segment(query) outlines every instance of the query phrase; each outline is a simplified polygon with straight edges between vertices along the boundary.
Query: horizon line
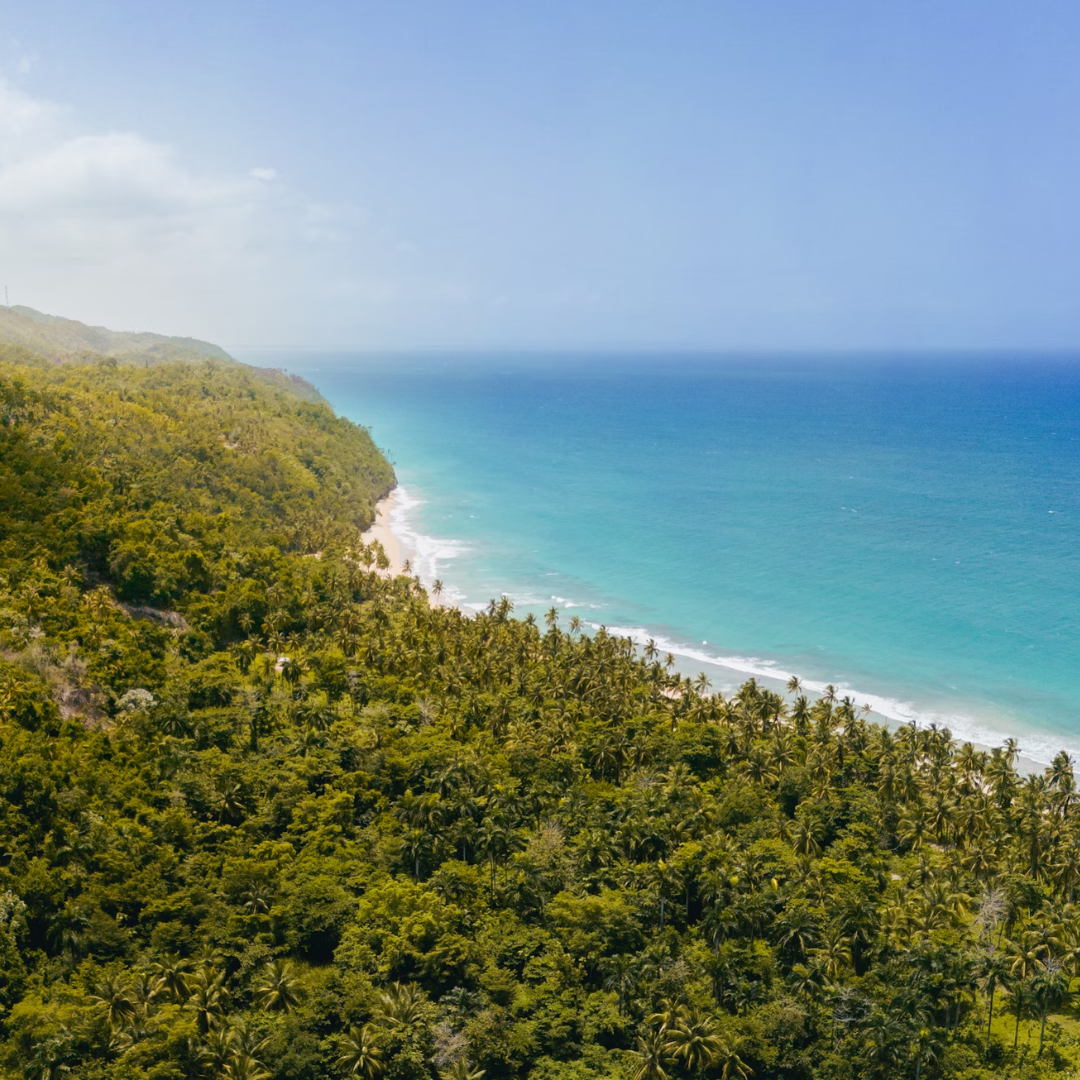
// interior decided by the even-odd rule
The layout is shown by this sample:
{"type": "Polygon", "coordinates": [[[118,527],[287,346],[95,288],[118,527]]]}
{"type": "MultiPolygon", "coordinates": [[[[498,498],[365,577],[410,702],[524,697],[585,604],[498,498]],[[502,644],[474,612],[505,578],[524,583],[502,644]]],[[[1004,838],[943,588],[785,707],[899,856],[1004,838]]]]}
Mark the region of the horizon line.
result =
{"type": "Polygon", "coordinates": [[[665,345],[635,346],[606,345],[602,346],[390,346],[293,344],[279,345],[230,343],[226,341],[219,344],[222,349],[273,352],[300,351],[329,354],[349,353],[374,356],[426,354],[436,356],[579,356],[583,355],[655,357],[659,354],[686,356],[769,357],[924,357],[929,355],[1043,357],[1080,358],[1080,344],[1064,346],[1005,345],[997,346],[945,346],[931,345],[890,347],[886,346],[686,346],[665,345]]]}

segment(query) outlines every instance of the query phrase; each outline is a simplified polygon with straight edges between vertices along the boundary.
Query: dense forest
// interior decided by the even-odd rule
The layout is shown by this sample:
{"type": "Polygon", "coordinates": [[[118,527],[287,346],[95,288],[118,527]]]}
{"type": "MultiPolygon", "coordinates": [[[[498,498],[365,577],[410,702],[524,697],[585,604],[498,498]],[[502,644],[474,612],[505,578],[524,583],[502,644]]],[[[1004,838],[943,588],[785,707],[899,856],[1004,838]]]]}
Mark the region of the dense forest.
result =
{"type": "Polygon", "coordinates": [[[958,1078],[1076,1076],[1080,1030],[1069,1005],[1080,959],[1078,792],[1065,754],[1044,775],[1018,776],[1015,745],[983,753],[937,729],[887,731],[835,692],[809,701],[795,682],[784,697],[749,682],[730,699],[675,674],[671,658],[571,620],[515,618],[505,598],[469,618],[407,576],[389,577],[382,552],[359,537],[394,476],[365,433],[318,403],[217,360],[133,368],[110,361],[58,366],[11,348],[0,366],[0,1071],[9,1078],[303,1080],[357,1075],[365,1080],[570,1080],[958,1078]]]}

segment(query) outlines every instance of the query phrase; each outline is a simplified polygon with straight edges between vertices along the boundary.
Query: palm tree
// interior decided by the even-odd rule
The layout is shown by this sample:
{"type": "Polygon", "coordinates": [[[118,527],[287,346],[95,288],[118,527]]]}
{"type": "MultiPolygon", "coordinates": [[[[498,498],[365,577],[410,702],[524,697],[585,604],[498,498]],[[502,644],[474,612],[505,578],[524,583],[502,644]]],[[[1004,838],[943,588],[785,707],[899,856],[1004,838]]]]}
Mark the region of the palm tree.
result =
{"type": "Polygon", "coordinates": [[[496,868],[499,858],[507,856],[515,847],[520,847],[520,839],[512,828],[508,827],[503,820],[488,816],[484,818],[476,839],[476,848],[488,859],[490,875],[490,894],[494,900],[496,884],[496,868]]]}
{"type": "Polygon", "coordinates": [[[230,1027],[222,1026],[209,1031],[204,1038],[197,1055],[207,1072],[213,1076],[222,1074],[237,1051],[238,1041],[236,1032],[230,1027]]]}
{"type": "Polygon", "coordinates": [[[827,981],[819,963],[815,962],[808,965],[795,964],[792,969],[791,986],[797,995],[811,999],[816,999],[822,994],[827,981]]]}
{"type": "Polygon", "coordinates": [[[223,823],[227,821],[238,821],[243,815],[246,809],[243,797],[243,789],[240,783],[231,784],[223,778],[219,778],[215,790],[215,802],[218,807],[220,820],[223,823]]]}
{"type": "Polygon", "coordinates": [[[805,907],[797,907],[788,912],[782,920],[777,924],[777,928],[783,932],[779,940],[781,946],[792,951],[801,958],[805,958],[809,948],[816,939],[817,921],[813,913],[805,907]]]}
{"type": "Polygon", "coordinates": [[[385,1068],[383,1051],[378,1030],[371,1023],[360,1027],[352,1026],[344,1040],[344,1049],[337,1061],[338,1067],[351,1074],[361,1075],[371,1080],[381,1075],[385,1068]]]}
{"type": "Polygon", "coordinates": [[[792,830],[792,848],[797,854],[807,856],[815,856],[820,854],[821,848],[820,844],[811,825],[803,821],[797,821],[792,830]]]}
{"type": "Polygon", "coordinates": [[[874,904],[868,900],[853,898],[845,906],[840,915],[838,924],[843,933],[847,935],[851,948],[853,967],[856,975],[863,975],[868,964],[867,954],[877,933],[877,914],[874,904]]]}
{"type": "Polygon", "coordinates": [[[920,1080],[921,1071],[924,1064],[930,1064],[937,1059],[940,1043],[940,1036],[934,1027],[924,1027],[919,1030],[918,1036],[912,1041],[912,1054],[916,1062],[915,1080],[920,1080]]]}
{"type": "Polygon", "coordinates": [[[270,902],[262,887],[256,885],[241,894],[242,907],[245,913],[250,916],[269,913],[270,902]]]}
{"type": "Polygon", "coordinates": [[[1050,1008],[1058,1008],[1070,998],[1069,979],[1063,970],[1060,961],[1050,957],[1045,960],[1042,970],[1036,973],[1031,982],[1031,990],[1033,1002],[1041,1007],[1041,1017],[1038,1055],[1042,1055],[1047,1014],[1050,1008]]]}
{"type": "Polygon", "coordinates": [[[423,991],[414,985],[395,982],[390,988],[380,994],[381,1004],[375,1014],[375,1023],[390,1030],[407,1030],[421,1023],[426,1016],[427,1008],[427,1000],[423,991]]]}
{"type": "Polygon", "coordinates": [[[1017,1049],[1020,1022],[1029,1011],[1031,1003],[1031,993],[1029,985],[1025,981],[1014,980],[1011,989],[1011,1006],[1014,1011],[1016,1019],[1014,1034],[1014,1042],[1013,1049],[1017,1049]]]}
{"type": "Polygon", "coordinates": [[[110,1027],[115,1030],[120,1028],[136,1015],[136,1006],[130,995],[130,985],[128,977],[118,974],[107,977],[95,985],[92,994],[92,999],[104,1007],[107,1021],[110,1027]]]}
{"type": "Polygon", "coordinates": [[[439,1071],[440,1080],[481,1080],[486,1074],[486,1070],[473,1068],[467,1059],[463,1058],[455,1062],[448,1067],[439,1071]]]}
{"type": "Polygon", "coordinates": [[[689,1014],[686,1004],[667,998],[660,1000],[658,1010],[647,1019],[650,1024],[659,1024],[659,1030],[662,1034],[677,1026],[687,1018],[689,1014]]]}
{"type": "Polygon", "coordinates": [[[667,1080],[668,1075],[664,1067],[668,1059],[667,1038],[664,1032],[656,1031],[637,1038],[637,1049],[630,1052],[638,1063],[631,1080],[667,1080]]]}
{"type": "Polygon", "coordinates": [[[34,1045],[32,1057],[25,1070],[29,1080],[61,1080],[73,1071],[67,1063],[75,1056],[71,1049],[70,1034],[64,1029],[61,1033],[34,1045]]]}
{"type": "Polygon", "coordinates": [[[217,971],[205,964],[195,974],[190,981],[190,993],[186,1003],[192,1007],[196,1014],[197,1027],[201,1035],[205,1036],[223,1012],[230,995],[224,986],[225,972],[217,971]]]}
{"type": "Polygon", "coordinates": [[[305,993],[299,976],[291,962],[278,959],[265,965],[262,977],[254,992],[255,1001],[266,1011],[280,1011],[291,1012],[300,1002],[305,993]]]}
{"type": "Polygon", "coordinates": [[[1076,884],[1080,876],[1080,844],[1073,840],[1065,845],[1058,858],[1051,866],[1050,876],[1057,889],[1064,896],[1067,892],[1067,902],[1071,904],[1074,900],[1076,884]]]}
{"type": "Polygon", "coordinates": [[[825,936],[820,947],[812,950],[812,954],[819,962],[826,977],[834,981],[851,965],[852,959],[851,951],[847,941],[838,927],[832,927],[825,936]]]}
{"type": "Polygon", "coordinates": [[[163,961],[152,965],[152,970],[160,976],[164,988],[176,1003],[183,1004],[189,995],[190,991],[185,973],[189,965],[187,961],[170,953],[163,961]]]}
{"type": "Polygon", "coordinates": [[[281,675],[294,689],[300,682],[307,669],[307,663],[301,656],[296,655],[285,657],[281,666],[281,675]]]}
{"type": "Polygon", "coordinates": [[[222,1073],[224,1080],[268,1080],[271,1075],[260,1061],[247,1054],[240,1053],[236,1055],[229,1061],[222,1073]]]}
{"type": "Polygon", "coordinates": [[[715,1022],[709,1017],[693,1012],[687,1015],[674,1027],[667,1030],[666,1049],[672,1058],[681,1061],[688,1072],[693,1073],[701,1072],[712,1066],[715,1062],[723,1041],[716,1031],[715,1022]]]}
{"type": "Polygon", "coordinates": [[[1007,982],[1011,969],[1011,963],[1009,957],[994,950],[988,954],[983,963],[982,976],[984,988],[988,991],[989,1005],[987,1024],[987,1038],[986,1045],[988,1051],[990,1045],[995,993],[997,986],[1007,982]]]}
{"type": "Polygon", "coordinates": [[[605,989],[616,989],[618,997],[618,1010],[619,1016],[623,1016],[628,992],[633,988],[635,981],[635,961],[633,955],[623,954],[611,958],[604,963],[605,976],[604,985],[605,989]]]}
{"type": "Polygon", "coordinates": [[[721,1080],[748,1080],[755,1073],[742,1059],[739,1053],[745,1040],[739,1036],[729,1039],[723,1039],[717,1051],[715,1063],[721,1067],[721,1080]]]}
{"type": "Polygon", "coordinates": [[[1009,738],[1005,740],[1004,749],[1004,755],[1010,767],[1014,766],[1020,752],[1018,741],[1014,738],[1009,738]]]}

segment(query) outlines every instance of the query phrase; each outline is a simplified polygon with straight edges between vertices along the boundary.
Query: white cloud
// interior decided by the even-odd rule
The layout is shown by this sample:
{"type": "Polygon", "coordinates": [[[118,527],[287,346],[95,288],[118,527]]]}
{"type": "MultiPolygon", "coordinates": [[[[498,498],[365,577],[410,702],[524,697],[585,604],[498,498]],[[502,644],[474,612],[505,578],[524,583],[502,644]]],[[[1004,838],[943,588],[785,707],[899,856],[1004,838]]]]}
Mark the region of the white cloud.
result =
{"type": "Polygon", "coordinates": [[[147,328],[235,340],[263,341],[297,333],[295,308],[286,322],[283,315],[286,288],[297,291],[296,273],[307,273],[311,287],[331,273],[329,256],[364,223],[355,210],[313,202],[278,181],[276,170],[262,166],[238,175],[191,167],[174,147],[133,132],[96,133],[77,130],[69,110],[0,80],[0,284],[10,284],[12,301],[120,328],[147,328]]]}
{"type": "Polygon", "coordinates": [[[62,107],[46,100],[32,98],[0,79],[0,156],[0,161],[6,159],[9,154],[15,153],[40,140],[56,130],[64,113],[62,107]]]}

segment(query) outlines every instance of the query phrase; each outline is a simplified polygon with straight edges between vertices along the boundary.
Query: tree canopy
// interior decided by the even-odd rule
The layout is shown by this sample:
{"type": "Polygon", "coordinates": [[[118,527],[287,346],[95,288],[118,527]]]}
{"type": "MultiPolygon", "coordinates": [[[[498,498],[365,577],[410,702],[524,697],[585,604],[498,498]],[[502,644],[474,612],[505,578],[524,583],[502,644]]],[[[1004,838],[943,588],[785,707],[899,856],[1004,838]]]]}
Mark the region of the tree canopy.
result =
{"type": "Polygon", "coordinates": [[[303,1080],[354,1075],[371,1080],[596,1080],[1035,1077],[1073,1074],[1078,1058],[1070,1001],[1080,961],[1079,846],[1073,764],[1062,754],[1043,776],[1019,776],[1014,745],[982,752],[939,729],[883,729],[841,694],[779,696],[750,681],[729,699],[677,675],[654,648],[559,620],[516,619],[506,598],[473,617],[430,602],[417,579],[388,576],[381,552],[359,537],[394,475],[365,432],[291,391],[225,363],[53,366],[22,352],[0,364],[0,1067],[10,1078],[303,1080]]]}

